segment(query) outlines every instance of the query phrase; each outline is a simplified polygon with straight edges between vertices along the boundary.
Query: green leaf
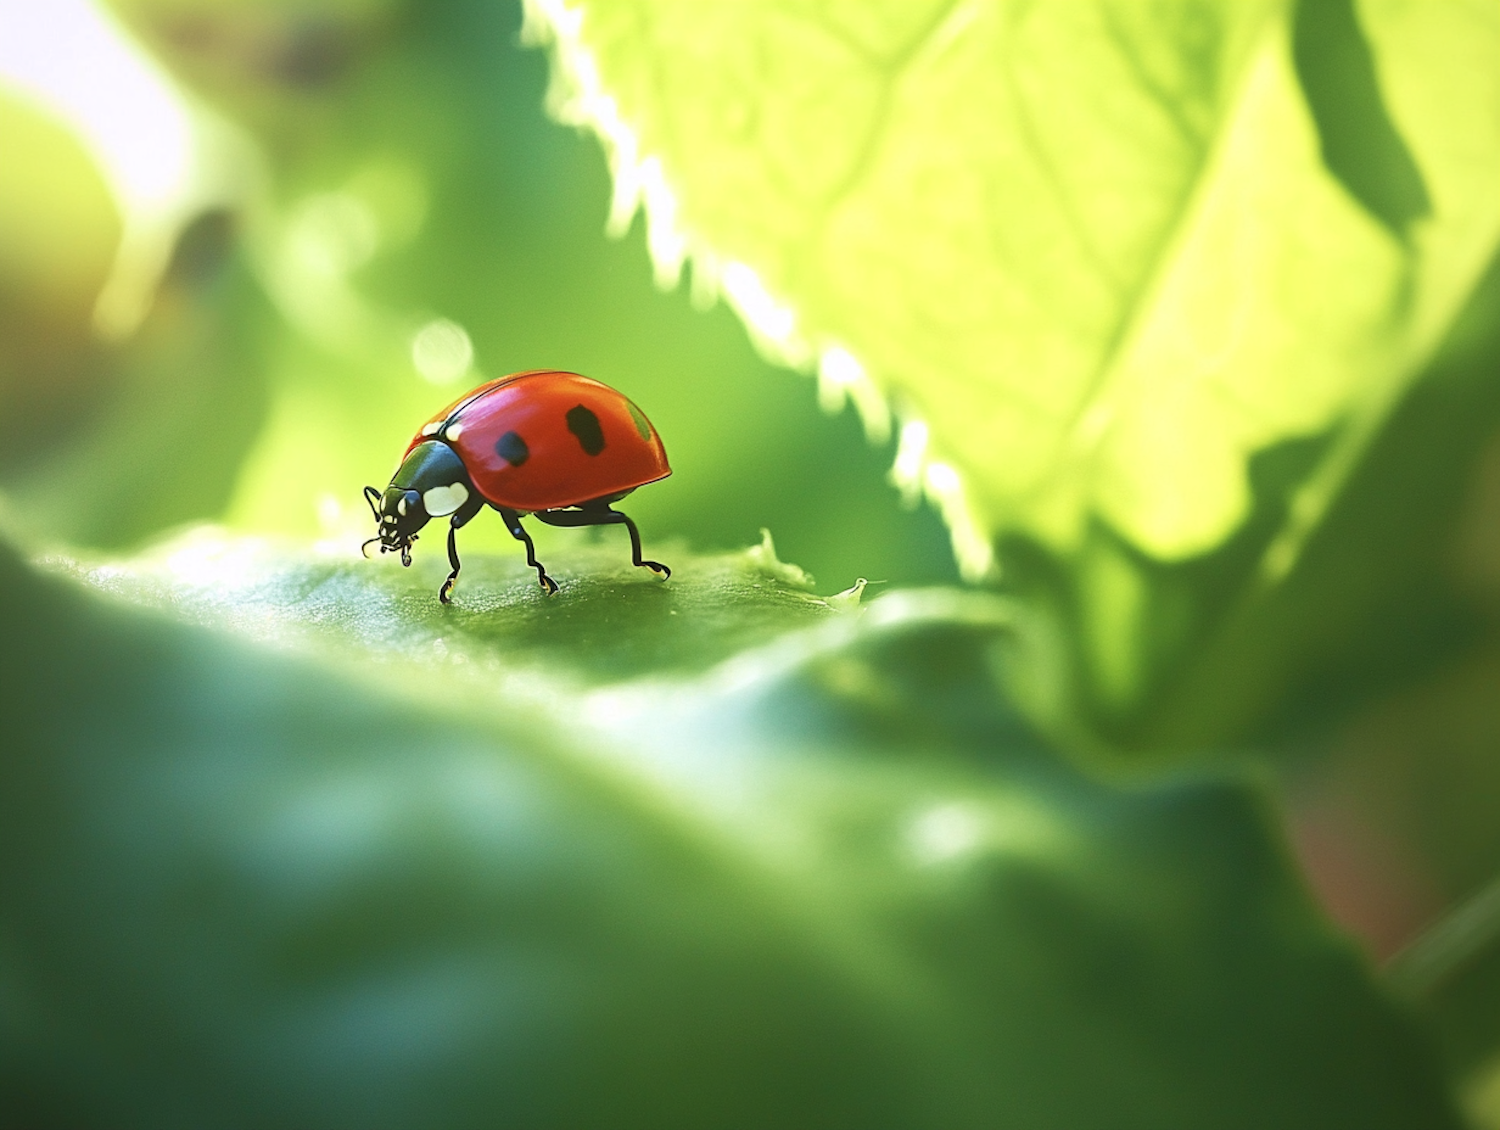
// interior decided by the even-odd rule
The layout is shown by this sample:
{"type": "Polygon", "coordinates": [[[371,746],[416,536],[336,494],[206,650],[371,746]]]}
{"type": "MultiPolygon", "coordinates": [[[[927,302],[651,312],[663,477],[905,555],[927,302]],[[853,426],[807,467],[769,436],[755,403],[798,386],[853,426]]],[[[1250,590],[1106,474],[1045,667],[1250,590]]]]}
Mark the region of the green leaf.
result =
{"type": "Polygon", "coordinates": [[[128,339],[100,331],[98,296],[118,264],[121,222],[96,165],[61,125],[0,89],[0,133],[7,155],[0,176],[0,483],[34,535],[96,545],[124,547],[171,526],[221,513],[233,490],[239,466],[262,421],[266,400],[259,335],[266,312],[248,279],[231,219],[219,210],[202,215],[180,235],[143,322],[128,339]]]}
{"type": "MultiPolygon", "coordinates": [[[[887,402],[906,423],[895,473],[941,502],[968,572],[980,575],[998,550],[1006,584],[1054,612],[1073,650],[1072,724],[1084,718],[1116,744],[1177,750],[1238,740],[1340,680],[1369,655],[1368,623],[1413,623],[1411,556],[1432,549],[1420,588],[1444,589],[1436,515],[1449,514],[1495,407],[1472,389],[1447,424],[1457,439],[1417,448],[1392,422],[1413,388],[1471,350],[1461,316],[1482,327],[1476,375],[1500,354],[1482,287],[1500,235],[1500,29],[1480,6],[1310,0],[1304,3],[911,4],[830,8],[784,3],[723,8],[664,0],[570,6],[538,0],[530,6],[532,38],[554,41],[555,111],[600,133],[615,169],[617,220],[644,201],[661,278],[691,260],[695,290],[720,288],[773,355],[813,366],[835,401],[848,389],[877,425],[887,402]],[[1350,487],[1377,481],[1395,495],[1349,499],[1350,487]],[[1330,585],[1329,560],[1357,566],[1330,585]]],[[[1453,634],[1442,618],[1411,629],[1425,640],[1453,634]]]]}
{"type": "Polygon", "coordinates": [[[1477,7],[1361,5],[1368,47],[1348,11],[1336,28],[1310,10],[1302,22],[1303,74],[1313,82],[1315,118],[1297,80],[1286,6],[1275,3],[1039,6],[999,3],[820,9],[790,3],[721,9],[668,0],[580,7],[536,3],[533,13],[558,39],[565,114],[592,122],[609,143],[628,209],[642,190],[656,225],[677,224],[684,252],[733,291],[743,263],[789,312],[779,327],[762,317],[758,328],[796,355],[842,347],[931,429],[932,450],[958,467],[980,532],[1023,529],[1055,549],[1076,547],[1093,517],[1156,558],[1180,559],[1217,547],[1249,513],[1248,459],[1278,441],[1343,428],[1357,447],[1433,349],[1493,250],[1500,230],[1500,132],[1494,130],[1500,33],[1477,7]],[[1366,121],[1429,206],[1399,216],[1409,247],[1366,208],[1375,189],[1344,155],[1366,121]],[[1364,117],[1344,127],[1329,104],[1354,88],[1364,117]],[[1307,58],[1330,41],[1354,62],[1307,58]]]}
{"type": "Polygon", "coordinates": [[[1329,725],[1349,710],[1457,660],[1484,630],[1474,586],[1456,568],[1476,490],[1482,488],[1487,450],[1500,424],[1500,260],[1497,255],[1444,346],[1396,409],[1298,554],[1297,568],[1274,582],[1262,570],[1267,540],[1295,514],[1298,483],[1329,441],[1303,441],[1266,452],[1252,463],[1256,505],[1250,524],[1217,554],[1180,564],[1153,561],[1102,530],[1093,530],[1071,578],[1055,561],[1017,552],[1013,583],[1066,624],[1082,656],[1075,669],[1075,709],[1133,750],[1180,750],[1247,742],[1273,743],[1329,725]]]}
{"type": "Polygon", "coordinates": [[[120,217],[100,175],[78,141],[45,113],[6,89],[0,89],[0,137],[4,138],[8,158],[0,170],[0,324],[0,388],[8,443],[16,442],[15,423],[34,407],[25,397],[45,394],[23,387],[27,369],[76,351],[88,330],[93,301],[105,279],[120,235],[120,217]]]}
{"type": "Polygon", "coordinates": [[[1493,800],[1500,788],[1500,765],[1494,755],[1500,732],[1500,651],[1493,634],[1461,661],[1376,703],[1328,739],[1324,756],[1297,768],[1290,793],[1293,824],[1310,829],[1334,829],[1348,856],[1342,877],[1324,848],[1325,889],[1375,890],[1384,907],[1364,895],[1361,910],[1386,929],[1386,942],[1402,945],[1386,965],[1386,981],[1403,994],[1419,1001],[1454,1075],[1465,1080],[1465,1091],[1484,1090],[1476,1125],[1495,1125],[1500,1073],[1500,880],[1500,830],[1495,826],[1493,800]]]}
{"type": "MultiPolygon", "coordinates": [[[[182,232],[142,324],[124,341],[101,342],[88,330],[79,335],[82,356],[73,386],[55,390],[46,426],[31,425],[3,479],[11,502],[34,538],[117,548],[136,545],[160,531],[221,514],[234,493],[242,465],[268,413],[265,333],[268,311],[249,276],[230,216],[215,210],[199,217],[182,232]]],[[[38,373],[27,372],[27,382],[37,382],[38,373]]]]}
{"type": "Polygon", "coordinates": [[[441,564],[422,556],[413,570],[202,534],[134,563],[55,563],[78,580],[39,577],[7,552],[0,560],[0,691],[9,737],[0,758],[0,1036],[6,1106],[34,1124],[464,1126],[506,1120],[532,1126],[1457,1126],[1428,1049],[1345,943],[1331,936],[1292,878],[1252,787],[1222,775],[1125,788],[1093,783],[1051,756],[992,690],[996,643],[1034,628],[1009,602],[946,590],[903,591],[845,610],[779,580],[766,554],[697,559],[678,552],[666,585],[576,545],[555,567],[563,592],[548,599],[516,558],[469,561],[457,606],[436,603],[441,564]]]}

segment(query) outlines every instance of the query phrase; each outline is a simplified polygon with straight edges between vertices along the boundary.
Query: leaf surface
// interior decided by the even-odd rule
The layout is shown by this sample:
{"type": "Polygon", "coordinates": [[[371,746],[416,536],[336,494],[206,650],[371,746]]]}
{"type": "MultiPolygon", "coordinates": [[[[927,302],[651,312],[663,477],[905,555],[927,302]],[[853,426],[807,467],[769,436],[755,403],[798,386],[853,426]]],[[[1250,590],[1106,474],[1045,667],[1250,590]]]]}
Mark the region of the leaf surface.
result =
{"type": "Polygon", "coordinates": [[[458,1126],[504,1119],[531,1125],[1202,1126],[1455,1126],[1428,1049],[1308,905],[1246,784],[1223,776],[1124,789],[1088,781],[1054,758],[992,691],[995,642],[1026,628],[1006,601],[945,590],[899,592],[842,612],[769,575],[764,557],[683,558],[667,586],[580,550],[549,601],[517,561],[474,560],[458,607],[435,602],[439,568],[401,571],[202,535],[145,561],[62,565],[79,580],[39,577],[7,554],[0,592],[10,636],[0,672],[9,737],[0,761],[4,1022],[11,1105],[37,1124],[458,1126]],[[607,644],[621,621],[648,652],[607,644]]]}

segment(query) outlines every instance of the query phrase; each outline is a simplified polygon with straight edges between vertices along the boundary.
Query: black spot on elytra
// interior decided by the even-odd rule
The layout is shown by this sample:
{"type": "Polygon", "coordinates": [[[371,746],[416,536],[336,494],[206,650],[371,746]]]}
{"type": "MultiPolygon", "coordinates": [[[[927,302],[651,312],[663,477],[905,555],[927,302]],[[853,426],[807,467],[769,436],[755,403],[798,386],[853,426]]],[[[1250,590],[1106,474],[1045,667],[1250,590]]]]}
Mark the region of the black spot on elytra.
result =
{"type": "Polygon", "coordinates": [[[583,450],[590,456],[596,456],[605,448],[605,441],[600,423],[596,414],[583,405],[577,405],[565,414],[569,431],[577,437],[583,450]]]}
{"type": "Polygon", "coordinates": [[[505,433],[498,439],[495,445],[496,453],[514,467],[518,467],[526,462],[529,457],[529,448],[519,434],[512,430],[505,433]]]}

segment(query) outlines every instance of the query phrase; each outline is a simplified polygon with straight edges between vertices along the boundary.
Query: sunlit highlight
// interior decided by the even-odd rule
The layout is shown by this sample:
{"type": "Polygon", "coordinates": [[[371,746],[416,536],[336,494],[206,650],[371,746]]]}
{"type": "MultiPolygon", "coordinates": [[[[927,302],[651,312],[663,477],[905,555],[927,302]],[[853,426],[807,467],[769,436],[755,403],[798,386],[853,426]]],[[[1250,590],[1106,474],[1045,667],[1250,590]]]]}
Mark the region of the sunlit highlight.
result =
{"type": "Polygon", "coordinates": [[[287,228],[288,250],[302,270],[330,278],[341,278],[369,261],[377,248],[379,240],[378,225],[369,207],[361,200],[347,192],[316,193],[297,204],[287,228]]]}
{"type": "Polygon", "coordinates": [[[849,387],[865,375],[863,367],[849,351],[841,347],[831,347],[824,350],[819,359],[818,370],[818,396],[820,407],[830,414],[840,412],[846,403],[849,387]]]}
{"type": "Polygon", "coordinates": [[[719,274],[719,286],[726,300],[747,325],[753,339],[761,349],[774,357],[793,358],[805,363],[805,347],[797,334],[797,321],[795,311],[771,295],[756,272],[744,263],[732,261],[723,265],[719,274]]]}
{"type": "Polygon", "coordinates": [[[911,814],[901,829],[901,844],[908,859],[919,867],[954,866],[995,854],[1034,851],[1058,851],[1062,832],[1044,811],[1011,798],[991,796],[984,801],[945,801],[931,804],[911,814]]]}
{"type": "Polygon", "coordinates": [[[959,804],[945,804],[932,807],[917,814],[907,826],[905,838],[908,851],[916,863],[929,865],[945,862],[971,853],[983,843],[985,828],[980,816],[969,807],[959,804]]]}
{"type": "Polygon", "coordinates": [[[852,353],[842,346],[830,345],[822,351],[818,363],[819,404],[830,414],[840,411],[847,399],[853,402],[864,426],[867,440],[872,444],[883,445],[889,441],[891,433],[891,414],[885,398],[868,375],[864,367],[852,353]]]}
{"type": "Polygon", "coordinates": [[[210,589],[220,592],[247,589],[262,580],[264,563],[261,558],[264,543],[259,540],[229,537],[223,530],[215,527],[200,527],[162,548],[162,564],[173,581],[186,588],[210,589]]]}
{"type": "Polygon", "coordinates": [[[922,480],[922,469],[926,460],[929,437],[929,426],[922,420],[915,419],[904,422],[900,432],[897,452],[891,472],[892,480],[901,491],[904,499],[909,505],[915,505],[920,495],[922,480]]]}
{"type": "Polygon", "coordinates": [[[0,0],[0,80],[43,105],[75,132],[97,163],[121,210],[124,227],[115,265],[98,298],[95,321],[101,333],[115,338],[130,333],[144,315],[182,223],[222,186],[209,189],[200,150],[207,122],[196,119],[171,79],[128,38],[112,17],[86,0],[0,0]]]}
{"type": "Polygon", "coordinates": [[[367,203],[350,192],[338,191],[311,194],[292,205],[285,220],[259,248],[263,277],[279,309],[293,323],[317,341],[336,349],[384,340],[383,320],[371,309],[352,284],[350,274],[370,260],[379,248],[381,235],[378,221],[367,203]]]}

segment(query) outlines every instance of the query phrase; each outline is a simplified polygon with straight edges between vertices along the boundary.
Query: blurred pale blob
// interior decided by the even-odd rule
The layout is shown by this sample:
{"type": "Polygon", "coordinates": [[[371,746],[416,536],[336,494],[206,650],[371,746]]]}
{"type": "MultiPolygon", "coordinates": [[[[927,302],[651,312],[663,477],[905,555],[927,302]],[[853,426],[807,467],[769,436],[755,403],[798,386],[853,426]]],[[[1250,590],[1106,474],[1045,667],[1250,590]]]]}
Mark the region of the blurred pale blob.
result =
{"type": "Polygon", "coordinates": [[[102,379],[92,327],[93,308],[113,263],[121,229],[118,211],[103,179],[79,141],[52,116],[0,88],[0,272],[0,442],[10,451],[18,440],[86,396],[102,379]]]}
{"type": "Polygon", "coordinates": [[[411,353],[413,364],[420,376],[429,383],[441,386],[449,385],[461,379],[469,372],[474,356],[472,341],[462,326],[448,319],[434,319],[421,327],[412,338],[411,353]]]}
{"type": "Polygon", "coordinates": [[[193,171],[193,137],[188,112],[157,64],[134,47],[99,7],[84,0],[50,0],[45,4],[0,0],[0,74],[63,117],[84,141],[127,211],[169,211],[174,207],[193,171]]]}
{"type": "Polygon", "coordinates": [[[80,307],[88,310],[105,279],[120,236],[119,214],[102,176],[76,137],[44,109],[16,98],[0,86],[0,133],[6,158],[0,165],[0,279],[4,280],[6,309],[26,303],[39,313],[53,307],[70,322],[80,307]]]}

